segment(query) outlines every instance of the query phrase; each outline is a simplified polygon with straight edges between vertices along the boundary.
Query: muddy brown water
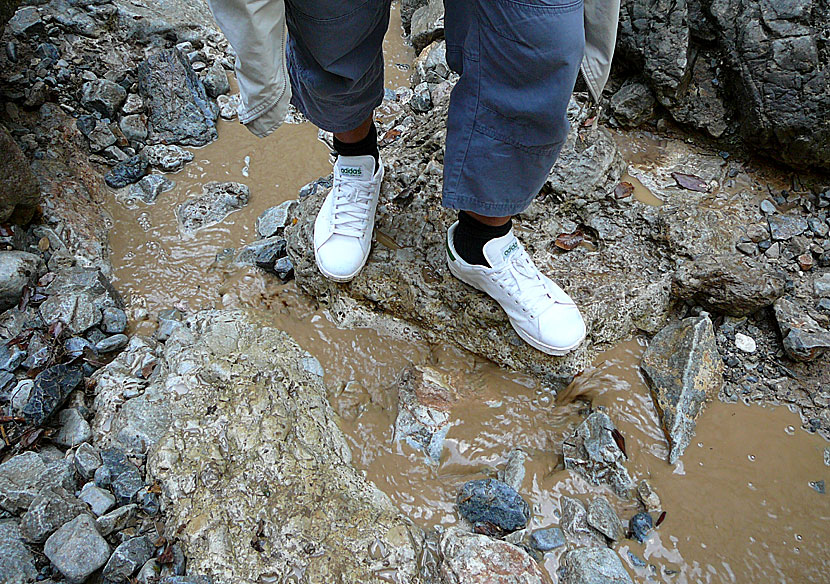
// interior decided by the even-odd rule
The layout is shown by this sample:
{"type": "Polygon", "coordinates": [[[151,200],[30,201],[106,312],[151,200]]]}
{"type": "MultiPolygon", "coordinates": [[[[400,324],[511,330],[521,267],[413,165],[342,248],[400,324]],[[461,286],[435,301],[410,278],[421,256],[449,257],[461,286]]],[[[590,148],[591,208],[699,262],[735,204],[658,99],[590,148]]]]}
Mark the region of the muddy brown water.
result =
{"type": "MultiPolygon", "coordinates": [[[[458,349],[392,338],[373,330],[339,330],[326,314],[292,284],[282,286],[252,269],[225,269],[215,262],[216,253],[255,241],[255,219],[265,208],[295,197],[300,186],[331,171],[327,151],[310,124],[286,125],[266,140],[257,140],[236,122],[219,122],[219,141],[194,151],[195,160],[170,176],[178,184],[150,206],[112,196],[108,206],[114,222],[110,235],[116,287],[127,297],[131,308],[145,307],[152,314],[175,305],[189,312],[208,307],[250,306],[270,325],[286,330],[324,365],[333,403],[352,448],[354,463],[414,521],[424,527],[456,524],[454,496],[463,481],[494,475],[511,449],[520,446],[530,455],[521,492],[533,508],[532,528],[556,525],[561,496],[576,496],[585,502],[602,493],[626,521],[638,510],[634,501],[625,501],[562,468],[562,442],[583,419],[588,408],[605,408],[626,438],[629,470],[636,480],[647,478],[660,495],[667,519],[643,545],[627,539],[615,547],[636,582],[830,582],[830,496],[819,494],[809,483],[822,480],[830,484],[830,468],[823,464],[825,441],[802,430],[799,417],[787,409],[712,402],[700,419],[695,441],[677,465],[666,463],[667,448],[650,395],[637,367],[645,342],[632,339],[605,353],[567,388],[549,387],[528,376],[508,371],[458,349]],[[392,438],[397,405],[396,381],[403,369],[412,363],[431,366],[459,380],[462,399],[452,408],[452,422],[439,465],[429,463],[423,454],[392,438]],[[185,238],[178,230],[174,209],[211,180],[236,180],[251,187],[250,204],[218,224],[185,238]],[[631,556],[643,559],[646,565],[638,568],[631,556]]],[[[405,85],[407,73],[394,66],[411,58],[411,50],[390,32],[390,70],[398,76],[387,86],[405,85]]],[[[626,153],[643,169],[647,154],[666,145],[632,139],[626,153]]],[[[660,204],[644,185],[634,177],[635,197],[646,204],[660,204]]],[[[554,581],[560,554],[553,552],[543,560],[554,581]]],[[[151,333],[151,322],[132,322],[133,331],[151,333]]]]}

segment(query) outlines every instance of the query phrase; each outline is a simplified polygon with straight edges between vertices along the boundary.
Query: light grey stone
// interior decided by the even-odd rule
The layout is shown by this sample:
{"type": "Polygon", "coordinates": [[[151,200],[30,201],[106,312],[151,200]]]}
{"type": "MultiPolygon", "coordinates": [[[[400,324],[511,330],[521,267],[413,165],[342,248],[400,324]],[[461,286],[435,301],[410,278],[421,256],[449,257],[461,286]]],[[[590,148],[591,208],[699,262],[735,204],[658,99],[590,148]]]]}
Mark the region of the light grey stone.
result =
{"type": "Polygon", "coordinates": [[[97,518],[96,523],[102,535],[109,536],[114,532],[122,530],[131,525],[135,517],[138,507],[135,503],[118,507],[103,516],[97,518]]]}
{"type": "Polygon", "coordinates": [[[44,553],[70,583],[81,583],[94,572],[106,563],[110,556],[110,547],[101,535],[97,528],[94,520],[88,514],[82,514],[64,525],[48,538],[44,547],[44,553]]]}
{"type": "Polygon", "coordinates": [[[0,584],[28,584],[36,578],[38,574],[33,555],[22,541],[20,530],[15,520],[11,519],[0,519],[0,584]]]}
{"type": "Polygon", "coordinates": [[[129,539],[118,546],[114,551],[104,568],[102,575],[106,580],[113,582],[122,582],[126,580],[131,576],[143,565],[150,559],[155,549],[149,539],[144,536],[129,539]]]}
{"type": "Polygon", "coordinates": [[[613,437],[615,426],[606,413],[595,410],[583,423],[578,426],[573,435],[563,445],[564,464],[566,468],[575,470],[593,484],[608,484],[620,497],[626,497],[632,485],[632,480],[624,464],[626,459],[613,437]]]}
{"type": "Polygon", "coordinates": [[[76,470],[82,478],[87,479],[91,478],[95,472],[101,465],[101,458],[98,449],[87,442],[79,445],[75,453],[74,462],[76,470]]]}
{"type": "Polygon", "coordinates": [[[193,153],[179,146],[172,144],[157,144],[148,146],[142,149],[141,153],[147,160],[151,166],[158,168],[166,172],[174,172],[180,169],[188,162],[192,161],[194,157],[193,153]]]}
{"type": "Polygon", "coordinates": [[[59,431],[51,437],[55,443],[66,448],[72,448],[90,440],[92,436],[90,425],[79,412],[76,408],[67,408],[58,413],[58,419],[59,431]]]}
{"type": "Polygon", "coordinates": [[[587,546],[592,547],[605,547],[605,541],[602,535],[588,524],[587,512],[584,506],[579,500],[568,497],[562,497],[560,501],[561,512],[560,515],[560,526],[567,542],[572,546],[579,547],[587,546]]]}
{"type": "Polygon", "coordinates": [[[186,233],[192,233],[199,229],[219,223],[233,211],[243,208],[248,202],[250,193],[246,185],[234,182],[208,182],[203,185],[203,193],[182,203],[178,208],[177,215],[181,229],[186,233]]]}
{"type": "Polygon", "coordinates": [[[97,518],[107,513],[115,504],[115,497],[109,492],[96,486],[93,482],[89,482],[80,490],[79,499],[88,505],[97,518]]]}
{"type": "MultiPolygon", "coordinates": [[[[149,174],[134,184],[130,186],[130,197],[139,199],[149,204],[154,203],[161,193],[171,190],[175,186],[175,182],[163,175],[157,174],[149,174]]],[[[113,332],[123,332],[123,329],[119,331],[110,331],[113,332]]]]}
{"type": "Polygon", "coordinates": [[[13,251],[0,251],[0,312],[7,310],[19,302],[25,286],[32,286],[35,280],[44,267],[43,260],[37,255],[27,252],[11,250],[13,251]]]}
{"type": "Polygon", "coordinates": [[[625,531],[623,525],[618,516],[605,497],[597,497],[590,502],[587,509],[587,521],[589,525],[601,533],[610,540],[615,541],[621,540],[624,536],[625,531]]]}
{"type": "Polygon", "coordinates": [[[64,524],[86,511],[85,506],[73,495],[61,486],[50,489],[45,489],[33,500],[25,514],[21,517],[20,528],[22,535],[29,543],[42,543],[53,533],[64,524]]]}
{"type": "Polygon", "coordinates": [[[296,205],[296,201],[286,201],[278,205],[267,209],[256,219],[256,229],[259,237],[266,238],[277,235],[282,235],[284,229],[290,220],[292,208],[296,205]]]}
{"type": "Polygon", "coordinates": [[[626,571],[618,555],[612,550],[606,547],[588,547],[569,551],[563,557],[561,562],[562,568],[561,584],[634,584],[626,571]]]}
{"type": "Polygon", "coordinates": [[[67,294],[57,294],[49,297],[40,305],[40,312],[47,325],[59,320],[67,325],[68,330],[76,334],[82,334],[91,327],[100,323],[102,318],[101,311],[94,303],[93,296],[85,292],[67,294]]]}
{"type": "Polygon", "coordinates": [[[518,546],[482,535],[467,533],[454,526],[447,529],[441,537],[439,548],[441,561],[439,569],[442,582],[448,584],[492,584],[497,573],[499,584],[542,584],[548,581],[534,559],[518,546]]]}
{"type": "Polygon", "coordinates": [[[124,334],[114,334],[116,335],[109,336],[99,341],[95,346],[96,350],[102,353],[110,353],[126,347],[129,342],[129,338],[124,334]]]}
{"type": "Polygon", "coordinates": [[[0,507],[14,514],[27,509],[38,494],[38,481],[46,470],[46,466],[38,454],[30,451],[17,455],[0,465],[0,507]]]}

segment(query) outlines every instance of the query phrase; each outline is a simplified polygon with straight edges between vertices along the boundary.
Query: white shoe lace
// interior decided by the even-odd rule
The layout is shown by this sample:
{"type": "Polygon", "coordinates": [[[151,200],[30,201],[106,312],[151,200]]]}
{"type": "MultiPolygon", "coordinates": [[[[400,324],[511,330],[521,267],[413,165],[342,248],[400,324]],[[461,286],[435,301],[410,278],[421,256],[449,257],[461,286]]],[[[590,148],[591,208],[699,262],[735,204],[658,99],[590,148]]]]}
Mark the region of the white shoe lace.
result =
{"type": "Polygon", "coordinates": [[[358,238],[363,236],[369,222],[375,185],[373,181],[361,181],[342,178],[335,182],[333,189],[332,214],[332,225],[333,233],[358,238]]]}
{"type": "Polygon", "coordinates": [[[510,259],[506,265],[493,274],[493,279],[498,286],[504,290],[509,298],[525,313],[529,313],[529,318],[533,320],[556,303],[546,281],[523,247],[520,246],[518,252],[510,259]]]}

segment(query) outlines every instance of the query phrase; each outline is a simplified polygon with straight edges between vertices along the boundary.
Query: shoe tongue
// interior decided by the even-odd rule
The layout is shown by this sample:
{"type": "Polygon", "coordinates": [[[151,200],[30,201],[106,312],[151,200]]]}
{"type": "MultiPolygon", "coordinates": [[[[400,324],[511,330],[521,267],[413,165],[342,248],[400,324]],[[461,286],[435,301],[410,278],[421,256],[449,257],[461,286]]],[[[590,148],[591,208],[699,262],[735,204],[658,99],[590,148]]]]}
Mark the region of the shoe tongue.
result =
{"type": "Polygon", "coordinates": [[[345,179],[356,180],[364,180],[368,181],[372,179],[374,174],[375,160],[373,156],[368,155],[362,156],[338,156],[334,169],[335,176],[345,179]]]}
{"type": "Polygon", "coordinates": [[[507,235],[492,239],[485,244],[483,250],[483,254],[492,268],[497,268],[503,265],[514,255],[519,253],[520,247],[519,242],[511,230],[507,235]]]}

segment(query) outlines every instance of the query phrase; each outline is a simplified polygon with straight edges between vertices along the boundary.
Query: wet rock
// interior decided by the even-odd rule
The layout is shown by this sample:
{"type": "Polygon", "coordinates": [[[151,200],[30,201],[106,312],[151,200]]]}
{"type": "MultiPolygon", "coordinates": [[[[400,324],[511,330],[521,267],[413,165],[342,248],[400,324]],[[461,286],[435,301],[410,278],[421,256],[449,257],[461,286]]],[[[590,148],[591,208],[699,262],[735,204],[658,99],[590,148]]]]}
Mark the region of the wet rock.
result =
{"type": "Polygon", "coordinates": [[[778,241],[784,241],[800,235],[808,230],[808,224],[806,219],[802,217],[787,215],[772,215],[767,218],[772,239],[778,241]]]}
{"type": "Polygon", "coordinates": [[[207,69],[203,78],[203,82],[207,95],[212,98],[217,98],[221,95],[229,93],[230,89],[227,73],[220,63],[217,60],[212,66],[207,69]]]}
{"type": "Polygon", "coordinates": [[[697,317],[690,317],[666,326],[653,338],[642,359],[641,367],[647,379],[670,447],[669,461],[672,465],[683,453],[694,435],[695,421],[707,402],[718,394],[723,384],[723,363],[718,352],[711,320],[705,315],[697,317]]]}
{"type": "Polygon", "coordinates": [[[814,489],[818,493],[823,495],[826,494],[826,486],[824,480],[820,480],[816,481],[809,482],[810,487],[814,489]]]}
{"type": "Polygon", "coordinates": [[[141,153],[147,160],[151,166],[158,168],[166,172],[174,172],[183,167],[185,163],[192,161],[194,157],[193,153],[176,145],[156,144],[157,145],[146,146],[141,153]]]}
{"type": "Polygon", "coordinates": [[[366,582],[376,580],[378,570],[402,582],[415,581],[422,533],[404,519],[388,498],[350,466],[350,451],[327,400],[322,378],[302,369],[303,352],[286,334],[253,321],[242,311],[202,311],[193,316],[164,346],[164,365],[155,382],[168,389],[165,393],[174,414],[158,444],[148,444],[148,480],[160,480],[167,523],[185,526],[179,535],[187,559],[187,572],[208,575],[215,581],[256,581],[275,573],[289,573],[296,564],[307,567],[303,578],[323,583],[342,577],[345,581],[366,582]],[[258,517],[265,537],[261,538],[262,554],[251,546],[252,524],[238,521],[237,517],[258,517]],[[211,517],[199,527],[188,517],[211,517]],[[310,542],[303,550],[291,542],[310,542]],[[373,554],[370,549],[386,550],[384,554],[373,554]],[[199,443],[198,454],[191,446],[199,443]]]}
{"type": "Polygon", "coordinates": [[[121,349],[127,346],[129,339],[125,334],[116,334],[105,338],[96,343],[95,348],[98,352],[104,354],[113,352],[121,349]]]}
{"type": "Polygon", "coordinates": [[[296,201],[286,201],[278,205],[267,209],[256,219],[256,231],[260,238],[267,238],[277,235],[281,235],[291,219],[291,213],[296,204],[296,201]]]}
{"type": "Polygon", "coordinates": [[[616,120],[624,127],[634,127],[638,126],[653,116],[656,99],[648,86],[641,82],[632,79],[626,81],[611,98],[609,104],[616,120]]]}
{"type": "Polygon", "coordinates": [[[60,408],[71,392],[77,388],[83,380],[83,373],[79,367],[72,365],[59,364],[46,369],[37,375],[28,401],[23,409],[23,416],[30,425],[39,426],[46,421],[60,408]]]}
{"type": "Polygon", "coordinates": [[[102,307],[102,318],[101,329],[108,334],[117,334],[122,333],[126,330],[127,324],[127,320],[126,313],[122,309],[115,307],[102,307]]]}
{"type": "Polygon", "coordinates": [[[158,316],[158,328],[156,331],[155,336],[156,340],[164,342],[170,338],[170,337],[175,331],[183,326],[181,313],[178,310],[173,309],[160,312],[158,316]]]}
{"type": "Polygon", "coordinates": [[[109,80],[101,78],[84,83],[82,90],[81,105],[91,111],[99,112],[104,118],[114,119],[116,114],[120,109],[126,98],[126,92],[123,87],[109,80]]]}
{"type": "Polygon", "coordinates": [[[135,155],[124,161],[117,163],[105,176],[105,180],[108,185],[113,188],[121,188],[139,181],[143,177],[149,172],[149,165],[146,159],[139,155],[135,155]]]}
{"type": "Polygon", "coordinates": [[[38,574],[33,555],[22,541],[19,527],[14,519],[0,519],[0,584],[27,584],[35,580],[38,574]]]}
{"type": "Polygon", "coordinates": [[[217,99],[217,103],[219,110],[219,115],[224,119],[229,120],[234,119],[237,115],[238,109],[241,104],[241,98],[239,94],[235,94],[230,96],[226,95],[220,95],[217,99]]]}
{"type": "Polygon", "coordinates": [[[499,479],[506,484],[518,492],[521,488],[525,475],[525,469],[524,465],[528,455],[522,450],[517,448],[512,450],[508,453],[507,460],[503,469],[499,471],[499,479]]]}
{"type": "Polygon", "coordinates": [[[632,537],[639,542],[643,543],[647,537],[649,532],[653,527],[653,521],[650,514],[641,512],[634,515],[629,522],[629,529],[632,537]]]}
{"type": "Polygon", "coordinates": [[[576,471],[594,485],[608,484],[614,492],[626,498],[633,481],[623,463],[625,456],[612,436],[615,426],[606,413],[597,411],[592,413],[578,426],[573,435],[564,442],[563,451],[565,467],[576,471]]]}
{"type": "Polygon", "coordinates": [[[439,463],[443,448],[443,443],[450,425],[449,410],[457,395],[447,377],[436,370],[427,367],[413,366],[403,371],[398,384],[398,412],[395,423],[395,440],[405,440],[413,447],[423,451],[432,462],[439,463]]]}
{"type": "Polygon", "coordinates": [[[25,286],[33,287],[35,280],[44,267],[42,258],[34,254],[21,251],[0,251],[0,312],[18,304],[22,295],[25,286]]]}
{"type": "Polygon", "coordinates": [[[603,497],[598,497],[589,503],[587,511],[587,523],[610,540],[614,541],[618,541],[622,539],[624,534],[624,529],[622,523],[616,513],[607,500],[603,497]]]}
{"type": "Polygon", "coordinates": [[[494,527],[499,533],[508,533],[525,527],[530,517],[530,512],[527,502],[513,489],[504,483],[494,479],[471,480],[464,484],[457,495],[456,502],[460,514],[467,520],[474,524],[483,524],[494,527]]]}
{"type": "Polygon", "coordinates": [[[144,142],[147,138],[148,134],[148,130],[146,118],[143,114],[131,114],[123,117],[119,122],[119,128],[126,139],[132,142],[144,142]]]}
{"type": "Polygon", "coordinates": [[[150,132],[149,139],[152,143],[179,144],[195,146],[202,146],[217,138],[215,123],[217,114],[209,101],[203,84],[196,74],[186,56],[177,49],[166,49],[150,57],[138,66],[138,85],[139,93],[144,99],[147,108],[150,132]]]}
{"type": "Polygon", "coordinates": [[[0,507],[13,514],[26,510],[38,494],[37,482],[47,468],[42,459],[34,452],[25,452],[12,458],[0,465],[0,507]]]}
{"type": "Polygon", "coordinates": [[[88,479],[92,477],[97,469],[101,466],[102,462],[98,449],[88,443],[83,443],[77,449],[75,453],[74,460],[75,467],[79,475],[84,479],[88,479]]]}
{"type": "Polygon", "coordinates": [[[20,519],[20,531],[24,539],[31,543],[42,543],[53,533],[64,524],[86,511],[85,507],[78,499],[61,487],[56,487],[52,489],[46,489],[34,498],[27,511],[20,519]]]}
{"type": "Polygon", "coordinates": [[[556,526],[552,528],[539,529],[532,532],[530,538],[530,545],[535,549],[542,552],[546,552],[564,546],[566,543],[562,530],[556,526]]]}
{"type": "Polygon", "coordinates": [[[123,309],[124,304],[119,294],[99,269],[78,266],[61,270],[46,290],[47,295],[62,295],[85,294],[90,296],[84,300],[90,300],[94,306],[102,310],[107,307],[111,307],[123,309]]]}
{"type": "Polygon", "coordinates": [[[661,509],[662,506],[660,498],[649,482],[645,478],[638,483],[637,490],[637,494],[638,498],[645,507],[647,511],[655,511],[661,509]]]}
{"type": "Polygon", "coordinates": [[[75,334],[82,334],[90,328],[100,323],[102,319],[101,311],[94,303],[92,296],[84,292],[79,293],[61,294],[50,295],[40,306],[40,313],[45,323],[49,325],[57,321],[63,322],[69,331],[75,334]]]}
{"type": "Polygon", "coordinates": [[[442,0],[429,0],[426,4],[417,9],[412,15],[411,26],[410,41],[415,49],[416,53],[420,53],[425,47],[437,39],[444,36],[444,6],[442,0]]]}
{"type": "Polygon", "coordinates": [[[64,525],[49,537],[44,548],[44,553],[69,582],[80,583],[106,563],[110,556],[110,548],[99,532],[93,519],[86,514],[82,514],[64,525]]]}
{"type": "Polygon", "coordinates": [[[579,500],[568,497],[563,497],[560,501],[561,510],[560,517],[560,526],[567,542],[573,546],[579,547],[586,546],[596,546],[605,547],[605,539],[600,533],[592,528],[588,523],[587,516],[587,512],[583,504],[579,500]]]}
{"type": "Polygon", "coordinates": [[[475,534],[466,533],[456,527],[450,527],[442,536],[439,544],[441,563],[439,568],[442,582],[448,584],[541,584],[547,581],[536,562],[521,548],[506,542],[475,534]]]}
{"type": "Polygon", "coordinates": [[[147,537],[142,536],[130,539],[119,545],[114,551],[104,568],[102,575],[106,580],[113,582],[122,582],[126,580],[136,572],[144,563],[148,561],[154,552],[155,548],[147,537]]]}
{"type": "Polygon", "coordinates": [[[160,194],[170,190],[175,186],[175,182],[160,174],[149,174],[130,187],[130,197],[139,199],[149,204],[154,203],[160,194]]]}
{"type": "Polygon", "coordinates": [[[177,211],[177,216],[182,230],[187,233],[191,233],[201,228],[215,224],[223,220],[228,214],[245,206],[249,199],[249,190],[247,186],[240,183],[230,182],[210,182],[203,185],[203,194],[197,197],[192,198],[180,205],[177,211]]]}
{"type": "Polygon", "coordinates": [[[563,557],[561,563],[561,584],[634,584],[626,571],[618,555],[611,549],[604,547],[589,547],[569,551],[563,557]]]}
{"type": "Polygon", "coordinates": [[[63,410],[59,413],[57,418],[59,429],[52,437],[52,441],[61,446],[67,448],[71,448],[76,446],[91,439],[92,435],[89,424],[79,412],[76,408],[68,408],[63,410]]]}
{"type": "Polygon", "coordinates": [[[681,298],[692,301],[710,309],[733,316],[746,316],[771,305],[783,294],[785,281],[783,274],[777,273],[761,262],[732,254],[702,255],[692,260],[682,262],[673,276],[673,293],[681,298]]]}
{"type": "Polygon", "coordinates": [[[102,466],[95,473],[95,483],[98,487],[111,489],[116,498],[116,502],[120,506],[131,503],[137,492],[144,487],[144,482],[138,469],[126,457],[123,451],[115,448],[101,450],[102,466]]]}
{"type": "Polygon", "coordinates": [[[79,494],[79,499],[88,505],[96,517],[103,515],[115,506],[115,497],[109,492],[94,485],[95,484],[91,482],[84,485],[79,494]]]}
{"type": "Polygon", "coordinates": [[[783,339],[783,347],[789,357],[798,361],[810,361],[815,359],[825,352],[830,346],[830,331],[820,325],[800,306],[790,297],[781,297],[774,305],[774,314],[783,339]]]}
{"type": "Polygon", "coordinates": [[[96,524],[102,535],[108,536],[117,531],[121,531],[133,523],[138,507],[135,503],[121,506],[110,512],[100,517],[96,520],[96,524]]]}

